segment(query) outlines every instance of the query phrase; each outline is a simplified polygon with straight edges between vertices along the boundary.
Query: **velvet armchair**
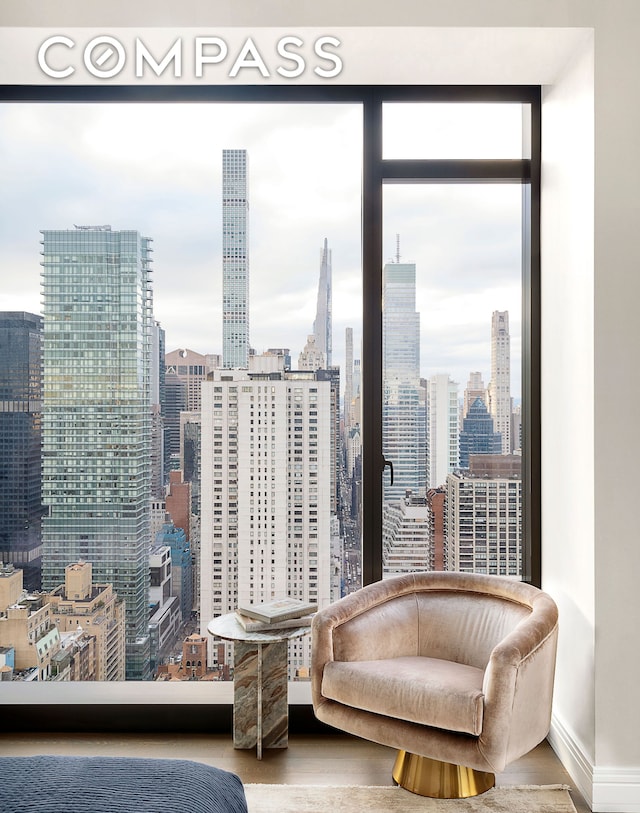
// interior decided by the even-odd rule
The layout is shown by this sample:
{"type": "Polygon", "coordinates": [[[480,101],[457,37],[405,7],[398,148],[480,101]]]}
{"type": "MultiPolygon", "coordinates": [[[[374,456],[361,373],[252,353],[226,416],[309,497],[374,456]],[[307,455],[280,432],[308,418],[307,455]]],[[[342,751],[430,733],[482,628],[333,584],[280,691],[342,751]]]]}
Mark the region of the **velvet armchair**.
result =
{"type": "Polygon", "coordinates": [[[493,786],[496,773],[540,743],[547,735],[550,724],[558,627],[558,609],[550,596],[531,585],[511,578],[449,572],[427,572],[396,576],[362,588],[315,614],[312,626],[312,700],[317,719],[352,734],[399,750],[392,775],[397,783],[415,792],[438,797],[472,796],[493,786]]]}

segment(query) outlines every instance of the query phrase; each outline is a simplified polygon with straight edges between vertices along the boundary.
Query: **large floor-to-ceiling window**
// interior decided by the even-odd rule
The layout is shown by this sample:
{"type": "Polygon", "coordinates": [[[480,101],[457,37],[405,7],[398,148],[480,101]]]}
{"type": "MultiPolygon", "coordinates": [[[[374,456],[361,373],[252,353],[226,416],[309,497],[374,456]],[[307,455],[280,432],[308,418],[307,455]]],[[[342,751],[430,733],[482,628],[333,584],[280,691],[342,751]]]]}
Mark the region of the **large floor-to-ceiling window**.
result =
{"type": "MultiPolygon", "coordinates": [[[[287,594],[327,603],[379,577],[415,569],[469,569],[538,581],[538,262],[539,91],[534,88],[248,88],[130,92],[126,105],[118,88],[34,90],[17,105],[20,90],[5,91],[2,109],[3,173],[13,193],[2,250],[16,272],[2,280],[10,310],[40,312],[40,272],[66,267],[110,278],[83,291],[57,291],[60,308],[45,315],[45,341],[64,336],[84,381],[106,374],[97,356],[66,328],[75,318],[111,334],[111,355],[125,352],[119,321],[154,312],[147,353],[156,362],[151,374],[110,382],[111,397],[119,401],[118,387],[148,386],[150,471],[149,516],[149,640],[139,648],[150,653],[149,677],[178,674],[185,658],[184,639],[205,634],[209,617],[234,610],[238,601],[261,601],[287,594]],[[133,264],[96,256],[40,257],[40,232],[54,229],[89,237],[135,230],[152,241],[152,298],[130,302],[124,284],[133,264]],[[179,445],[167,453],[171,429],[179,445]],[[191,603],[182,602],[190,579],[191,603]],[[244,352],[239,364],[229,348],[244,352]]],[[[93,518],[131,509],[107,459],[83,467],[81,457],[128,444],[107,421],[94,420],[96,408],[112,415],[114,403],[88,404],[85,393],[69,413],[73,434],[45,437],[48,460],[72,437],[81,439],[68,470],[47,483],[46,493],[66,508],[79,499],[93,518]],[[91,420],[77,412],[84,404],[93,411],[91,420]]],[[[222,682],[232,676],[229,652],[208,638],[207,664],[189,663],[191,679],[207,670],[222,682]]],[[[44,417],[47,426],[47,379],[80,399],[72,369],[45,369],[44,417]]],[[[65,682],[66,660],[43,652],[39,675],[65,682]]],[[[305,680],[309,655],[307,638],[291,654],[291,679],[305,680]]],[[[65,613],[51,614],[40,625],[61,629],[71,613],[66,595],[65,613]]],[[[94,584],[112,583],[98,560],[92,563],[94,584]]]]}

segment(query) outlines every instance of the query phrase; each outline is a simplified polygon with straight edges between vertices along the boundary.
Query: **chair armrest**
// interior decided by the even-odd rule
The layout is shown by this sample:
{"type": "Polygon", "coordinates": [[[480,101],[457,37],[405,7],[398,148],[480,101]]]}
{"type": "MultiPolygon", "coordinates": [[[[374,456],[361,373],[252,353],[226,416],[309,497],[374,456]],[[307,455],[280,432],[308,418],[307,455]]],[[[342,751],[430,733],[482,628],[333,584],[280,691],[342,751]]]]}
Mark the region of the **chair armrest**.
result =
{"type": "Polygon", "coordinates": [[[499,766],[507,764],[533,748],[547,735],[550,723],[558,630],[558,614],[556,605],[547,594],[541,593],[533,600],[533,612],[525,619],[493,649],[486,669],[483,688],[485,696],[484,724],[481,740],[482,749],[491,762],[499,766]]]}

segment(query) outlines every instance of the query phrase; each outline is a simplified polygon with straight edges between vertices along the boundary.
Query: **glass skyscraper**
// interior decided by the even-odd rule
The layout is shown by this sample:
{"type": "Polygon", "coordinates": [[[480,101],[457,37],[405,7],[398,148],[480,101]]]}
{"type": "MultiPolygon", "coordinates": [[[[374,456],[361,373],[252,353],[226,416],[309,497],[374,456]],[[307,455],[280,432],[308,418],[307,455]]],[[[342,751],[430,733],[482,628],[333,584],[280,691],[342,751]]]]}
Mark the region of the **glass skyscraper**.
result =
{"type": "Polygon", "coordinates": [[[41,364],[42,316],[24,312],[0,312],[0,560],[23,570],[23,586],[30,591],[40,590],[41,582],[41,432],[42,386],[41,364]]]}
{"type": "Polygon", "coordinates": [[[243,149],[224,149],[222,163],[222,206],[223,300],[223,367],[248,369],[249,351],[249,286],[248,219],[249,213],[247,167],[248,162],[247,151],[243,149]]]}
{"type": "Polygon", "coordinates": [[[469,455],[478,454],[502,454],[502,439],[500,433],[494,432],[494,423],[482,398],[476,398],[463,421],[462,428],[459,435],[459,460],[461,468],[469,468],[469,455]]]}
{"type": "Polygon", "coordinates": [[[126,678],[149,679],[149,649],[148,626],[151,456],[151,343],[153,322],[151,280],[150,240],[135,231],[112,231],[110,226],[76,227],[71,230],[43,231],[43,296],[44,314],[43,501],[48,510],[43,522],[43,586],[50,591],[64,582],[64,568],[73,562],[90,561],[96,583],[110,583],[126,606],[126,678]]]}
{"type": "Polygon", "coordinates": [[[426,426],[425,393],[420,380],[420,315],[416,310],[416,264],[395,262],[386,264],[383,271],[383,452],[386,459],[394,464],[394,484],[385,475],[384,502],[402,500],[409,489],[415,496],[426,494],[426,426]]]}

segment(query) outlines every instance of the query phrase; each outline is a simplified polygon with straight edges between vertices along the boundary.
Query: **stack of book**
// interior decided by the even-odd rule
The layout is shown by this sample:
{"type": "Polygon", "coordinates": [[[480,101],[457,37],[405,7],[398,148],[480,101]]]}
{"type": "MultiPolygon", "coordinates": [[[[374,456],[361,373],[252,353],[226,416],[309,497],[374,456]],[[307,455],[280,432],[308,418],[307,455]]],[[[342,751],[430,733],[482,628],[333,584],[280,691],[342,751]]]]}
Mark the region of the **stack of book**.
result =
{"type": "Polygon", "coordinates": [[[317,604],[287,597],[269,602],[255,605],[251,604],[239,605],[236,611],[237,618],[242,627],[249,632],[256,632],[283,629],[289,629],[310,626],[313,615],[317,610],[317,604]]]}

